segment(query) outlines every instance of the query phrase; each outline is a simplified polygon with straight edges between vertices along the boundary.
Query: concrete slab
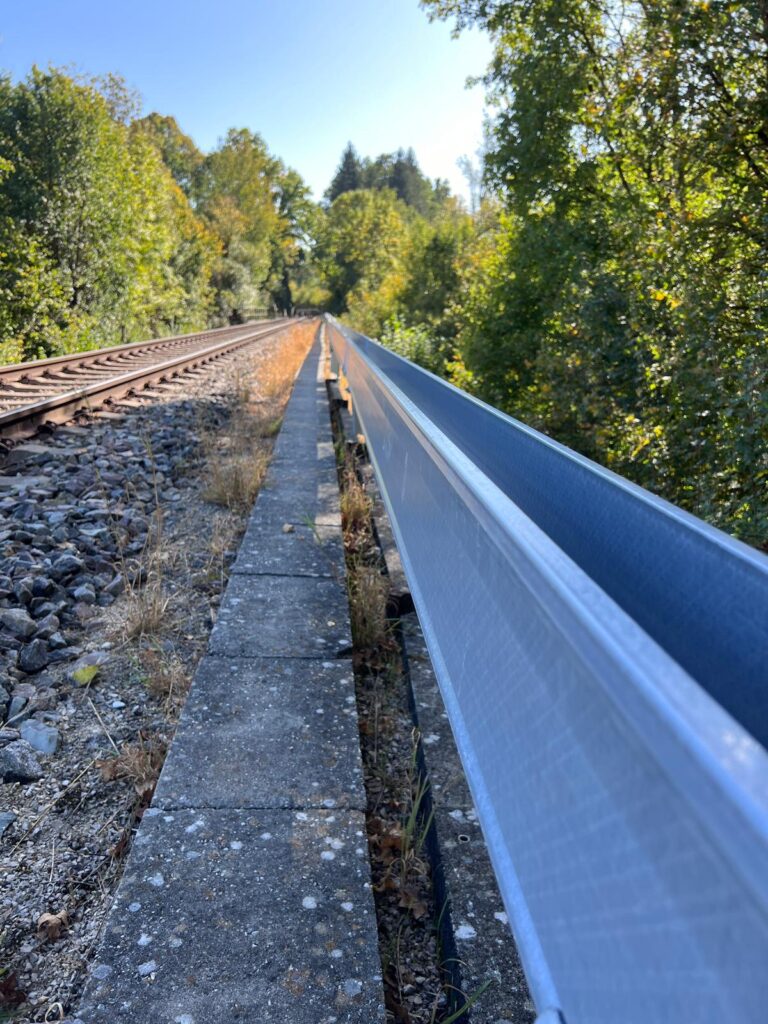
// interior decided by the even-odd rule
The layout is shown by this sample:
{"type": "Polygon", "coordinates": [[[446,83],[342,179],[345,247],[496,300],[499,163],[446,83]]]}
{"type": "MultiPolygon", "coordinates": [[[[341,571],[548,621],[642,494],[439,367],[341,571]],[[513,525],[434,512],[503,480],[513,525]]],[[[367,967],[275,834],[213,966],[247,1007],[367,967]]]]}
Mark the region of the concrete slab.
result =
{"type": "Polygon", "coordinates": [[[291,423],[282,427],[276,439],[272,458],[279,458],[286,461],[293,457],[297,456],[301,459],[310,458],[317,454],[317,444],[321,443],[331,446],[331,454],[333,454],[331,438],[325,436],[321,429],[304,425],[300,423],[291,423]]]}
{"type": "Polygon", "coordinates": [[[384,1021],[373,902],[369,884],[363,816],[357,812],[217,811],[150,811],[145,816],[106,928],[105,941],[86,988],[78,1015],[88,1024],[226,1024],[268,1021],[283,1024],[373,1024],[384,1021]]]}
{"type": "Polygon", "coordinates": [[[344,554],[341,528],[336,526],[320,526],[313,528],[303,525],[284,524],[274,521],[264,523],[258,518],[251,521],[241,543],[237,558],[231,571],[236,574],[270,574],[323,577],[342,579],[344,575],[344,554]],[[290,531],[286,532],[286,525],[291,526],[290,531]]]}
{"type": "MultiPolygon", "coordinates": [[[[270,466],[272,479],[277,483],[284,478],[312,476],[330,480],[337,480],[338,476],[337,461],[331,441],[324,442],[316,439],[312,446],[293,445],[287,450],[275,451],[270,466]]],[[[311,437],[314,432],[308,431],[311,437]]],[[[291,435],[286,435],[289,441],[291,435]]]]}
{"type": "Polygon", "coordinates": [[[324,380],[318,380],[317,371],[319,360],[320,348],[313,355],[304,365],[296,380],[296,392],[316,393],[318,389],[325,386],[324,380]]]}
{"type": "Polygon", "coordinates": [[[313,386],[312,391],[295,389],[289,404],[286,408],[283,417],[283,423],[310,422],[322,427],[330,418],[327,400],[317,394],[313,386]]]}
{"type": "Polygon", "coordinates": [[[383,994],[364,820],[365,793],[362,782],[353,676],[348,654],[351,644],[340,528],[338,483],[324,386],[317,383],[320,347],[316,344],[296,383],[267,483],[260,495],[210,639],[210,654],[202,660],[153,800],[130,854],[78,1014],[85,1024],[229,1024],[270,1020],[284,1024],[384,1024],[383,994]]]}
{"type": "Polygon", "coordinates": [[[309,413],[290,417],[283,422],[278,439],[292,439],[294,443],[302,441],[308,445],[318,440],[329,443],[333,441],[330,426],[326,421],[328,412],[324,412],[322,418],[319,414],[309,413]]]}
{"type": "Polygon", "coordinates": [[[239,574],[230,578],[216,623],[210,637],[209,650],[211,654],[229,657],[276,657],[332,659],[348,651],[351,646],[351,639],[346,591],[341,583],[330,579],[299,577],[247,576],[239,574]]]}
{"type": "Polygon", "coordinates": [[[317,358],[319,355],[319,349],[304,365],[297,377],[292,395],[310,394],[314,394],[319,383],[315,380],[316,373],[317,358]]]}
{"type": "Polygon", "coordinates": [[[227,659],[207,657],[200,663],[175,736],[172,755],[166,762],[154,798],[154,805],[163,808],[183,807],[242,808],[294,808],[365,807],[352,665],[348,660],[322,661],[291,659],[227,659]]]}
{"type": "Polygon", "coordinates": [[[277,437],[273,452],[273,460],[288,464],[297,459],[302,464],[316,458],[324,468],[335,468],[336,458],[331,437],[326,437],[317,430],[299,425],[295,426],[289,425],[285,430],[281,429],[277,437]]]}
{"type": "Polygon", "coordinates": [[[300,374],[295,383],[291,396],[291,401],[296,400],[298,404],[303,401],[307,402],[313,399],[318,400],[324,396],[326,392],[326,388],[324,382],[319,382],[307,374],[300,374]]]}
{"type": "MultiPolygon", "coordinates": [[[[316,432],[308,428],[307,432],[313,440],[312,444],[292,444],[288,451],[280,450],[274,452],[270,465],[273,469],[273,476],[276,481],[286,476],[306,476],[310,474],[332,477],[337,471],[336,457],[331,443],[320,441],[316,432]]],[[[290,434],[286,434],[287,441],[283,442],[287,445],[291,439],[290,434]]]]}
{"type": "Polygon", "coordinates": [[[295,468],[290,472],[287,466],[280,478],[270,476],[259,494],[254,515],[264,522],[305,524],[309,521],[317,525],[341,525],[338,481],[335,471],[317,471],[295,468]]]}

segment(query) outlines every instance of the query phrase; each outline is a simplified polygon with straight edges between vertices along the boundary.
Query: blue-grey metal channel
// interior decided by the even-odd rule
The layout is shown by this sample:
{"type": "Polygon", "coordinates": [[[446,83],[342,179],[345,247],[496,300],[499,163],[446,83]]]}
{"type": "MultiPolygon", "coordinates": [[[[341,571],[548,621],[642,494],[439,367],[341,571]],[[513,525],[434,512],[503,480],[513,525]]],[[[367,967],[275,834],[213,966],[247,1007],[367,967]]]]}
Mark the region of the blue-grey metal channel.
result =
{"type": "Polygon", "coordinates": [[[768,1021],[768,754],[754,736],[766,741],[768,641],[768,559],[450,386],[328,317],[327,330],[335,360],[346,378],[388,511],[533,995],[542,1020],[559,1011],[568,1024],[711,1024],[768,1021]]]}

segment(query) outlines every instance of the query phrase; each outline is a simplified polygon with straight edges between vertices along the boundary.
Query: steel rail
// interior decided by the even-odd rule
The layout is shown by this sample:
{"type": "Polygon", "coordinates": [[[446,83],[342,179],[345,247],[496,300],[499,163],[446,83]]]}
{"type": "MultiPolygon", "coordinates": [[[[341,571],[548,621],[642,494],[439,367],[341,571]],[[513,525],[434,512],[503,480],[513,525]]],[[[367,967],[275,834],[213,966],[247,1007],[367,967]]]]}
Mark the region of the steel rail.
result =
{"type": "Polygon", "coordinates": [[[245,327],[253,327],[253,322],[248,324],[232,325],[203,331],[152,339],[99,349],[90,350],[21,363],[0,366],[0,386],[18,381],[35,380],[53,370],[57,371],[70,368],[86,368],[99,364],[103,361],[143,352],[161,351],[166,348],[178,347],[195,340],[202,340],[210,338],[225,338],[242,332],[245,327]]]}
{"type": "Polygon", "coordinates": [[[768,559],[402,359],[326,317],[333,357],[346,381],[387,508],[526,973],[542,1021],[563,1017],[568,1024],[762,1023],[768,1003],[768,757],[754,734],[764,735],[768,653],[768,559]]]}
{"type": "MultiPolygon", "coordinates": [[[[226,338],[210,345],[167,359],[96,380],[83,386],[66,390],[45,398],[0,412],[0,436],[11,438],[27,436],[44,423],[60,423],[69,420],[80,410],[89,409],[106,401],[122,397],[155,383],[165,380],[285,329],[287,322],[282,321],[262,325],[240,326],[235,333],[228,329],[226,338]]],[[[111,353],[115,351],[107,349],[102,352],[111,353]]],[[[55,382],[41,381],[48,385],[55,382]]],[[[210,332],[202,332],[204,337],[210,332]]]]}

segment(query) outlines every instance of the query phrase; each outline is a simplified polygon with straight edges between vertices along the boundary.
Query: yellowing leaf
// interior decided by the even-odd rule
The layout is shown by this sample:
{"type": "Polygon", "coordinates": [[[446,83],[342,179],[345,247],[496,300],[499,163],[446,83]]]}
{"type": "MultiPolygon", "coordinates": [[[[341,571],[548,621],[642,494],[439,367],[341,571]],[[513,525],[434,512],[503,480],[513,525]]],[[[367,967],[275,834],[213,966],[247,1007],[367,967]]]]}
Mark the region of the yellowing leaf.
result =
{"type": "Polygon", "coordinates": [[[86,686],[91,683],[99,671],[99,665],[88,665],[76,670],[72,673],[72,678],[77,685],[82,686],[86,686]]]}

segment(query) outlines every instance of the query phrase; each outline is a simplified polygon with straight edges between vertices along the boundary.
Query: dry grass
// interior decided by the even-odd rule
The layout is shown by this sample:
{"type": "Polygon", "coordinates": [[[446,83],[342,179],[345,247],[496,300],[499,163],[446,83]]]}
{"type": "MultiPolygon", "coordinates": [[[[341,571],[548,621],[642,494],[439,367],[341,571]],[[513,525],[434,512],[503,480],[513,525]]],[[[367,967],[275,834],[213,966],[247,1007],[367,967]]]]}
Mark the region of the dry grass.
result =
{"type": "Polygon", "coordinates": [[[166,755],[167,747],[165,740],[155,735],[151,736],[141,732],[135,742],[125,744],[114,757],[107,758],[98,762],[98,766],[104,779],[108,781],[123,779],[130,781],[139,796],[143,796],[153,790],[156,783],[166,755]]]}
{"type": "Polygon", "coordinates": [[[282,423],[282,416],[278,416],[270,421],[265,421],[262,423],[261,436],[266,439],[271,439],[276,437],[280,430],[282,423]]]}
{"type": "Polygon", "coordinates": [[[273,440],[280,428],[283,410],[289,396],[294,377],[306,354],[311,337],[306,329],[295,328],[274,355],[261,363],[253,377],[239,376],[232,391],[231,414],[225,424],[204,425],[201,430],[201,441],[205,462],[203,495],[206,500],[236,512],[245,512],[252,506],[263,483],[269,464],[273,440]]]}
{"type": "Polygon", "coordinates": [[[242,519],[231,510],[213,515],[210,520],[210,535],[206,562],[199,586],[222,590],[227,576],[228,559],[233,556],[242,530],[242,519]]]}
{"type": "Polygon", "coordinates": [[[306,355],[316,330],[315,326],[301,326],[295,328],[284,342],[279,353],[260,368],[256,384],[257,396],[268,403],[285,403],[295,377],[306,355]]]}
{"type": "Polygon", "coordinates": [[[152,578],[144,586],[129,589],[120,607],[120,618],[113,625],[113,631],[123,643],[144,637],[157,637],[169,631],[175,626],[175,616],[172,609],[172,598],[163,587],[162,579],[152,578]]]}
{"type": "Polygon", "coordinates": [[[269,463],[270,453],[264,448],[257,447],[253,451],[231,454],[220,461],[215,460],[210,464],[206,478],[206,484],[203,495],[206,500],[229,509],[246,511],[252,506],[264,481],[269,463]]]}
{"type": "Polygon", "coordinates": [[[351,559],[348,563],[348,583],[352,631],[355,647],[359,650],[371,650],[384,647],[389,643],[391,630],[387,615],[388,582],[376,566],[372,566],[359,559],[351,559]]]}
{"type": "Polygon", "coordinates": [[[392,625],[387,615],[389,588],[387,577],[381,571],[380,554],[373,535],[371,515],[373,505],[358,476],[353,455],[347,452],[342,472],[341,509],[342,525],[347,565],[347,576],[352,632],[357,656],[365,661],[378,660],[377,655],[385,655],[393,649],[392,625]]]}
{"type": "Polygon", "coordinates": [[[340,501],[342,524],[347,550],[357,550],[364,543],[368,543],[371,535],[371,523],[372,504],[358,477],[352,455],[347,455],[342,475],[342,491],[340,501]]]}
{"type": "MultiPolygon", "coordinates": [[[[240,516],[252,506],[267,473],[273,440],[280,427],[282,414],[295,375],[305,356],[313,336],[313,330],[304,326],[294,328],[271,357],[261,362],[253,375],[240,374],[233,383],[231,414],[224,424],[217,422],[200,423],[198,429],[203,461],[203,496],[209,501],[226,509],[235,516],[240,516]]],[[[139,581],[129,585],[123,598],[110,613],[112,635],[122,643],[166,635],[179,625],[173,599],[166,586],[171,558],[181,556],[181,551],[172,552],[163,541],[162,514],[155,481],[155,507],[146,544],[132,572],[122,557],[124,577],[139,581]]],[[[223,536],[217,526],[212,535],[210,572],[219,577],[224,571],[225,554],[237,529],[228,522],[223,536]]],[[[146,440],[148,456],[154,465],[150,439],[146,440]]],[[[118,545],[121,549],[129,537],[117,536],[118,545]]]]}
{"type": "Polygon", "coordinates": [[[168,654],[157,648],[151,647],[140,650],[139,661],[147,689],[154,698],[163,703],[166,714],[170,714],[182,704],[188,692],[191,681],[190,674],[181,659],[174,654],[168,654]]]}

